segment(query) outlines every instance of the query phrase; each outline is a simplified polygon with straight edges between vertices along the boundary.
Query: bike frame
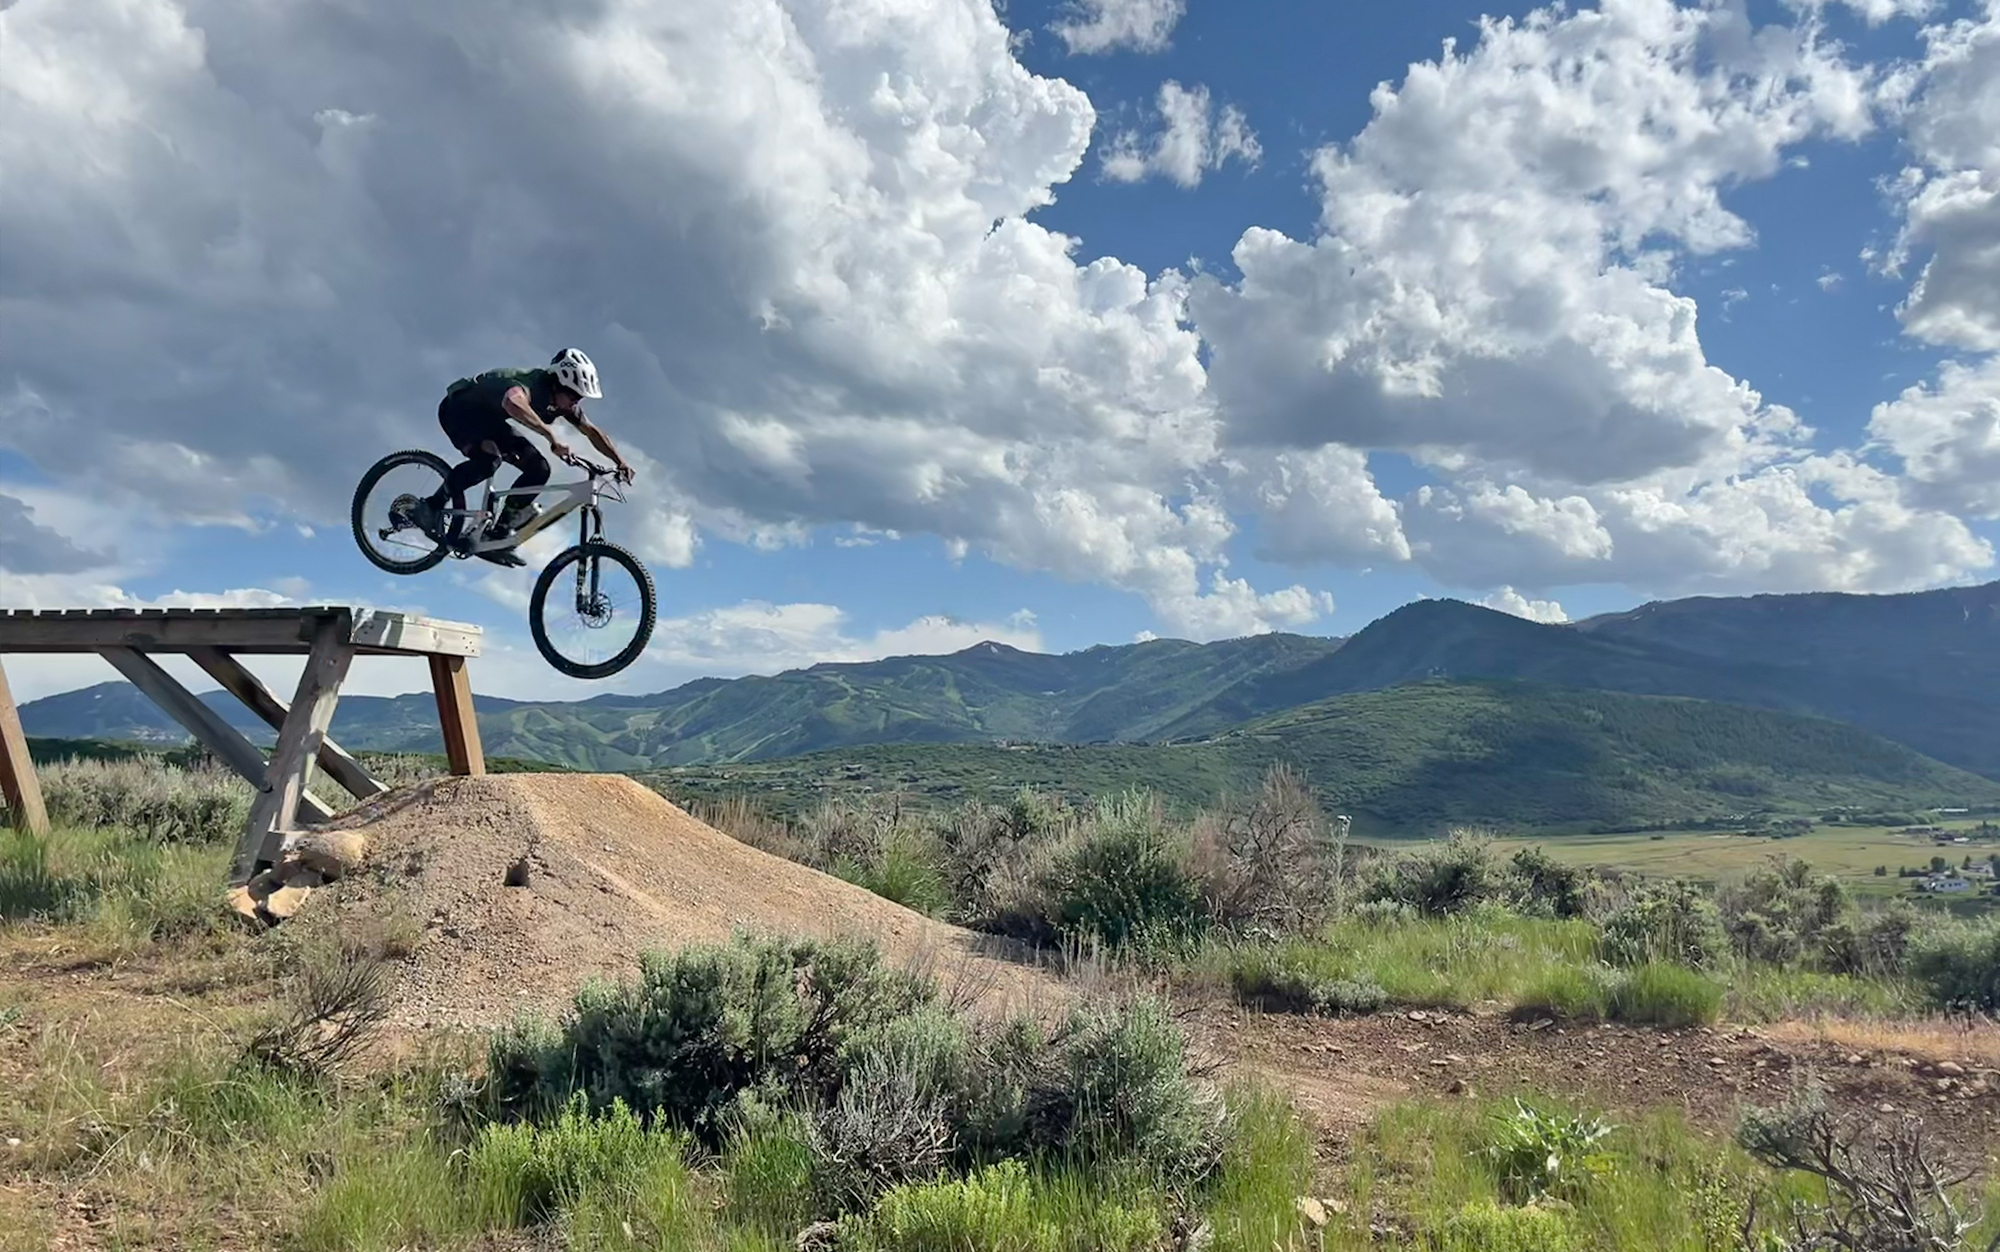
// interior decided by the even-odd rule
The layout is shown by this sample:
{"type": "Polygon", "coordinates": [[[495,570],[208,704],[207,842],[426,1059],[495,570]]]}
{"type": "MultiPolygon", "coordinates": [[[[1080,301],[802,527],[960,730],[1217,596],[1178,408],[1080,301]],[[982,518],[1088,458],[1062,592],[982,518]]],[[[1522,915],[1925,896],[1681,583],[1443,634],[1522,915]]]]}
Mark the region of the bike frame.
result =
{"type": "Polygon", "coordinates": [[[496,516],[495,498],[560,496],[553,505],[545,503],[539,516],[527,526],[500,539],[478,538],[460,549],[467,555],[516,547],[581,508],[579,543],[586,543],[602,535],[602,511],[597,499],[602,495],[621,501],[625,498],[614,480],[607,480],[610,470],[587,464],[587,478],[567,483],[546,483],[536,487],[495,489],[490,480],[485,485],[482,506],[477,510],[446,510],[447,517],[455,514],[464,518],[482,534],[488,522],[496,516]]]}

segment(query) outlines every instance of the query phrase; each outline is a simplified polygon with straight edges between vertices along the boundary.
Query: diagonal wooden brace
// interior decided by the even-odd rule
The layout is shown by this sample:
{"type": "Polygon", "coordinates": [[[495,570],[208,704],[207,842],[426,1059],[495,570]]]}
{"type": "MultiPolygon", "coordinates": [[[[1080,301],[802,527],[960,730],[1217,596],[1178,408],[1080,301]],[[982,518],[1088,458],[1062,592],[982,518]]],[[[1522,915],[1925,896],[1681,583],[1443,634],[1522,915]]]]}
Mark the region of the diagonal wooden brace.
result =
{"type": "MultiPolygon", "coordinates": [[[[147,655],[130,648],[103,647],[95,649],[123,675],[191,733],[205,747],[261,793],[266,787],[267,764],[263,753],[204,702],[190,692],[147,655]]],[[[315,795],[306,799],[304,807],[318,821],[331,816],[332,810],[315,795]]]]}
{"type": "Polygon", "coordinates": [[[250,818],[232,864],[231,884],[247,883],[261,864],[276,860],[284,835],[294,827],[300,808],[309,795],[304,788],[310,768],[326,738],[342,685],[356,649],[344,639],[343,623],[327,617],[315,628],[309,654],[284,719],[266,772],[264,789],[253,803],[250,818]]]}
{"type": "Polygon", "coordinates": [[[22,727],[7,684],[4,669],[0,669],[0,809],[18,829],[33,835],[45,835],[48,830],[48,821],[38,780],[22,727]]]}
{"type": "MultiPolygon", "coordinates": [[[[189,647],[188,654],[208,674],[275,730],[282,730],[289,708],[271,693],[258,678],[221,647],[189,647]]],[[[357,800],[366,800],[387,790],[387,786],[375,778],[350,754],[331,739],[327,737],[320,742],[316,759],[321,770],[357,800]]]]}

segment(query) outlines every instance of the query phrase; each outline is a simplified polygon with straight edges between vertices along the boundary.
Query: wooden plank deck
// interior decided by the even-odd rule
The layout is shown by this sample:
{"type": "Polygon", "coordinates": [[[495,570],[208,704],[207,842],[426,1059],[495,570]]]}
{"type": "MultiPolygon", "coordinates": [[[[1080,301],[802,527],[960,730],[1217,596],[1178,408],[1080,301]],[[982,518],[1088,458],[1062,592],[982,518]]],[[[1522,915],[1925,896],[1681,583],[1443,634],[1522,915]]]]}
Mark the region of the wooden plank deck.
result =
{"type": "Polygon", "coordinates": [[[184,652],[201,646],[236,654],[308,654],[321,622],[330,617],[341,622],[340,642],[353,647],[357,655],[444,656],[475,657],[480,654],[481,629],[475,625],[352,606],[324,605],[265,609],[117,609],[0,611],[0,653],[86,653],[109,647],[146,651],[184,652]]]}

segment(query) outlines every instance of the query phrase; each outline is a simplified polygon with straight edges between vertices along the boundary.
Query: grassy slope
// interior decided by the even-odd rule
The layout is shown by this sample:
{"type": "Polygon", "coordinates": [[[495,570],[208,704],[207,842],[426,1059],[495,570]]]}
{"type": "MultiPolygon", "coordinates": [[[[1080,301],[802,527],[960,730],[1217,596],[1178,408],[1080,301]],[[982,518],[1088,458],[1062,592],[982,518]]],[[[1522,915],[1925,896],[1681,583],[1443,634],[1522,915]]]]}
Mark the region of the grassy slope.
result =
{"type": "Polygon", "coordinates": [[[663,771],[645,776],[671,793],[703,797],[748,790],[780,809],[808,804],[823,790],[898,790],[946,803],[1031,785],[1081,798],[1138,785],[1188,805],[1209,804],[1231,790],[1247,790],[1273,764],[1293,764],[1364,832],[1416,833],[1455,823],[1545,829],[1723,814],[1756,808],[1808,812],[1839,804],[1869,806],[1984,803],[2000,799],[2000,787],[1838,723],[1716,703],[1504,684],[1435,682],[1339,697],[1269,717],[1204,742],[1171,745],[1007,748],[969,745],[895,745],[818,754],[781,761],[663,771]]]}

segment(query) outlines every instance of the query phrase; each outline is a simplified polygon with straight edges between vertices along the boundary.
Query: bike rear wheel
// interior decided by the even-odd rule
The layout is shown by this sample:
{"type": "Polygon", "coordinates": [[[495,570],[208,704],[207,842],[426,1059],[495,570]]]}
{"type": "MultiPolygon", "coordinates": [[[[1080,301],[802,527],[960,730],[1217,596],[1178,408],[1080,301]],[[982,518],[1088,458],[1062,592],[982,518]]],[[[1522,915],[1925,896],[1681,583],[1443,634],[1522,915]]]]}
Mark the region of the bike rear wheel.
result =
{"type": "Polygon", "coordinates": [[[656,622],[656,594],[650,572],[633,554],[617,544],[594,539],[572,547],[557,555],[540,575],[532,591],[529,609],[530,631],[540,653],[555,669],[574,678],[595,679],[617,673],[637,659],[649,642],[656,622]]]}
{"type": "Polygon", "coordinates": [[[452,468],[439,456],[424,450],[406,450],[387,455],[369,469],[356,488],[351,507],[351,525],[355,541],[371,564],[391,573],[405,575],[426,571],[445,560],[464,525],[462,491],[449,494],[446,507],[450,510],[428,534],[411,514],[417,503],[439,490],[452,468]],[[379,549],[371,539],[383,543],[379,549]]]}

